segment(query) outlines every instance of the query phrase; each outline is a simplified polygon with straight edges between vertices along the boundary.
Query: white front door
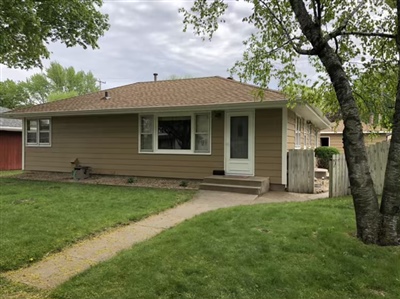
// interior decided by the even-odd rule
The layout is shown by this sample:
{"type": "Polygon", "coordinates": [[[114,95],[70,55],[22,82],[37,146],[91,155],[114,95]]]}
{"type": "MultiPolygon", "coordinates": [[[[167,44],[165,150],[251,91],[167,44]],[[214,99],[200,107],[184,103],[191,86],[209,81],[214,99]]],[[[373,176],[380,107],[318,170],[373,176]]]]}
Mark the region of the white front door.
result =
{"type": "Polygon", "coordinates": [[[225,119],[225,173],[228,175],[242,175],[253,176],[254,174],[254,111],[248,111],[246,112],[226,112],[225,119]]]}

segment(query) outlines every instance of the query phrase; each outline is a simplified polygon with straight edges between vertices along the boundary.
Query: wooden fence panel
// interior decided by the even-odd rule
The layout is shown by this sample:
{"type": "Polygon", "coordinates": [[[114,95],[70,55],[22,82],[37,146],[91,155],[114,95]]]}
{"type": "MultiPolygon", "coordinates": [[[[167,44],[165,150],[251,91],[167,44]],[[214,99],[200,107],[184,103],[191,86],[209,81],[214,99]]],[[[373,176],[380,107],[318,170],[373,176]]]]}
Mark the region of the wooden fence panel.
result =
{"type": "Polygon", "coordinates": [[[289,150],[288,161],[288,191],[298,193],[314,193],[314,177],[315,157],[314,152],[311,148],[310,150],[289,150]]]}
{"type": "Polygon", "coordinates": [[[329,197],[333,197],[344,196],[350,194],[349,182],[348,171],[346,162],[344,154],[337,154],[332,156],[329,166],[329,197]]]}
{"type": "Polygon", "coordinates": [[[385,142],[378,143],[367,147],[367,155],[370,168],[371,176],[374,183],[375,190],[378,195],[382,194],[386,167],[390,143],[385,141],[385,142]]]}
{"type": "MultiPolygon", "coordinates": [[[[366,149],[371,175],[374,185],[375,190],[378,195],[382,194],[386,167],[390,143],[385,141],[383,142],[368,146],[366,149]]],[[[331,159],[329,172],[330,174],[329,197],[344,196],[350,194],[350,186],[347,167],[344,154],[334,155],[331,159]]]]}

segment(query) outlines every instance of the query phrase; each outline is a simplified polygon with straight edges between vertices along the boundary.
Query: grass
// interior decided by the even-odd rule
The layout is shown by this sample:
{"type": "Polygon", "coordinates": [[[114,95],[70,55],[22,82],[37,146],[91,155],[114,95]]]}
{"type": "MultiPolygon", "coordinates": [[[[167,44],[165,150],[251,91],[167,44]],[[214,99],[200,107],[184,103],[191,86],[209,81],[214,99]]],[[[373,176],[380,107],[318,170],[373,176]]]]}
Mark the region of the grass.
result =
{"type": "Polygon", "coordinates": [[[4,171],[6,170],[0,170],[0,177],[10,177],[15,175],[22,174],[23,171],[21,170],[10,170],[4,171]]]}
{"type": "Polygon", "coordinates": [[[389,298],[398,299],[400,292],[400,248],[369,246],[363,244],[354,238],[354,212],[350,198],[342,198],[301,203],[274,204],[239,207],[215,211],[197,217],[161,234],[146,242],[142,243],[106,262],[98,265],[72,279],[54,291],[49,297],[61,299],[76,298],[119,298],[275,298],[325,298],[329,299],[356,298],[389,298]]]}
{"type": "Polygon", "coordinates": [[[108,228],[138,220],[174,206],[191,198],[194,192],[184,191],[108,186],[30,181],[2,177],[0,181],[0,225],[1,229],[0,248],[0,272],[19,268],[42,258],[49,253],[58,251],[72,243],[108,228]]]}

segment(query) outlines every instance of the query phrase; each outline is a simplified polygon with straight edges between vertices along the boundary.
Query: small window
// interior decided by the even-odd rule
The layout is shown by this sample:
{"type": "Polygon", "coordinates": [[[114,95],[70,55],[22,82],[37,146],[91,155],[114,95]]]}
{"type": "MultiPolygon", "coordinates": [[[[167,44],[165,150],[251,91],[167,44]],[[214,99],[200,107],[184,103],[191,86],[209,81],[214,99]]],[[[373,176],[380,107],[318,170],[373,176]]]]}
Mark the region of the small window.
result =
{"type": "Polygon", "coordinates": [[[50,142],[50,120],[48,119],[40,119],[39,122],[39,143],[42,144],[49,144],[50,142]]]}
{"type": "Polygon", "coordinates": [[[299,149],[301,146],[301,133],[302,119],[299,117],[297,117],[296,120],[295,140],[295,149],[299,149]]]}
{"type": "Polygon", "coordinates": [[[330,146],[330,138],[328,137],[320,137],[320,145],[323,146],[330,146]]]}
{"type": "Polygon", "coordinates": [[[196,117],[195,124],[196,124],[195,131],[195,152],[200,153],[209,153],[210,151],[210,127],[209,114],[198,114],[194,117],[196,117]]]}
{"type": "Polygon", "coordinates": [[[141,116],[140,121],[140,150],[143,152],[152,152],[153,150],[153,134],[154,128],[153,130],[154,124],[154,117],[150,115],[151,116],[141,116]]]}
{"type": "Polygon", "coordinates": [[[51,123],[50,119],[28,119],[26,122],[26,144],[30,146],[42,146],[40,145],[48,146],[50,145],[51,133],[51,123]]]}

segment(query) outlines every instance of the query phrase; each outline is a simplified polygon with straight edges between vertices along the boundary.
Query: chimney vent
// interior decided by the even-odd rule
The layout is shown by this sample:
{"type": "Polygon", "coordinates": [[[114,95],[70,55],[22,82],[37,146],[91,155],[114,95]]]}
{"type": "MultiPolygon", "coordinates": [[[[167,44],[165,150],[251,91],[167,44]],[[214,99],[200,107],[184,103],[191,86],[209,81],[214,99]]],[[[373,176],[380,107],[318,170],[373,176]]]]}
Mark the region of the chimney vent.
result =
{"type": "Polygon", "coordinates": [[[230,77],[226,77],[228,78],[226,79],[233,80],[233,77],[229,76],[230,77]]]}
{"type": "Polygon", "coordinates": [[[154,82],[158,81],[157,80],[158,73],[155,73],[153,74],[154,78],[154,82]]]}
{"type": "Polygon", "coordinates": [[[107,100],[111,99],[111,98],[108,91],[105,91],[105,97],[103,97],[107,100]]]}

